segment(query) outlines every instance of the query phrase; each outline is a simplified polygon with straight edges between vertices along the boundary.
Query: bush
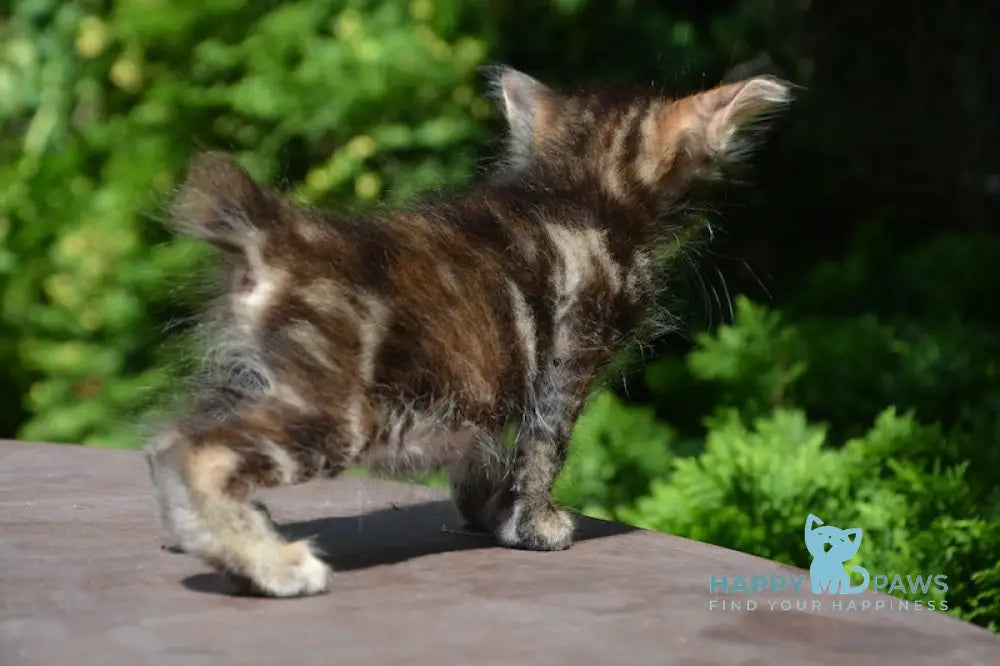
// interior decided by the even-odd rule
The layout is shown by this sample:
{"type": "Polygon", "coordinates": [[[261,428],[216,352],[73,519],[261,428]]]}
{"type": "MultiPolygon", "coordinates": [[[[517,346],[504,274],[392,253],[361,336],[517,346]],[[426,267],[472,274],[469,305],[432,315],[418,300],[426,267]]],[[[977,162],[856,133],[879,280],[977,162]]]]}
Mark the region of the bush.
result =
{"type": "Polygon", "coordinates": [[[560,501],[594,516],[608,518],[614,517],[613,509],[648,493],[652,482],[668,473],[673,461],[671,446],[675,436],[669,428],[657,422],[652,408],[645,406],[625,405],[613,394],[605,392],[598,395],[591,401],[574,428],[573,454],[556,483],[555,492],[560,501]]]}
{"type": "Polygon", "coordinates": [[[792,318],[739,297],[736,302],[734,323],[701,335],[683,365],[668,357],[645,368],[647,388],[667,420],[651,420],[649,408],[637,408],[606,392],[593,401],[575,431],[569,466],[593,478],[607,468],[632,471],[624,479],[602,472],[609,486],[599,493],[573,486],[570,475],[557,486],[559,499],[589,513],[729,547],[803,567],[811,562],[801,535],[810,512],[837,526],[862,526],[865,540],[857,561],[871,571],[948,575],[950,611],[995,629],[1000,621],[1000,598],[987,583],[997,580],[996,554],[1000,548],[1000,500],[994,483],[1000,449],[1000,389],[994,379],[1000,347],[984,327],[897,317],[893,326],[874,315],[792,318]],[[648,474],[630,461],[633,454],[655,462],[648,474]],[[686,412],[678,427],[669,416],[686,412]]]}
{"type": "Polygon", "coordinates": [[[178,345],[163,348],[164,322],[179,322],[171,331],[181,330],[200,297],[197,280],[211,253],[198,243],[169,239],[157,221],[163,204],[194,150],[214,146],[231,151],[259,180],[287,179],[301,200],[361,207],[379,199],[397,202],[426,187],[456,180],[468,172],[488,108],[475,89],[476,71],[486,57],[482,20],[463,3],[396,3],[302,0],[292,3],[168,2],[151,11],[145,2],[76,3],[37,0],[16,4],[0,49],[0,120],[0,154],[13,156],[0,164],[0,293],[4,334],[0,362],[12,377],[1,427],[24,438],[112,446],[136,446],[137,436],[123,421],[137,416],[176,382],[178,345]]]}

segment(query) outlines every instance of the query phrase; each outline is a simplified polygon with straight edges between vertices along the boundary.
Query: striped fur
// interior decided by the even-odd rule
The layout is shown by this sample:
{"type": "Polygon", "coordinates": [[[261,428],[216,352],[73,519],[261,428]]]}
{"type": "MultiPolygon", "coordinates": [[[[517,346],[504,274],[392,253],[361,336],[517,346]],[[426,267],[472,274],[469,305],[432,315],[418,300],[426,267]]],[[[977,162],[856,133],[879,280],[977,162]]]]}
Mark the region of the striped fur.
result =
{"type": "Polygon", "coordinates": [[[656,260],[684,229],[685,219],[676,214],[704,181],[748,146],[744,130],[788,101],[788,85],[769,79],[752,79],[676,100],[643,90],[594,90],[561,95],[518,71],[499,69],[494,82],[510,125],[509,150],[489,183],[367,219],[307,210],[256,184],[227,156],[211,153],[196,158],[173,208],[175,228],[221,247],[230,259],[229,280],[209,327],[215,350],[205,371],[206,387],[185,413],[148,444],[147,451],[165,523],[181,546],[259,593],[282,597],[327,590],[330,571],[305,542],[286,543],[249,497],[254,488],[298,483],[358,464],[381,470],[451,468],[456,503],[472,527],[492,532],[503,546],[542,550],[565,549],[572,540],[573,520],[550,503],[549,492],[565,460],[571,429],[600,371],[651,320],[658,288],[656,260]],[[501,432],[513,432],[513,447],[505,448],[501,432]]]}

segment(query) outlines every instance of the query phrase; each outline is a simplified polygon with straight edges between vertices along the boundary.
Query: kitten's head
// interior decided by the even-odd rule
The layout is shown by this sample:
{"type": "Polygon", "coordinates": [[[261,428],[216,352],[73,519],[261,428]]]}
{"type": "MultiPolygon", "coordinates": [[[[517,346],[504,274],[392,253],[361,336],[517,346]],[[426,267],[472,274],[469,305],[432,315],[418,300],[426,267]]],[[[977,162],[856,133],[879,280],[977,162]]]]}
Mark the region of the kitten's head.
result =
{"type": "Polygon", "coordinates": [[[611,197],[627,201],[669,205],[684,196],[695,183],[718,176],[721,167],[737,161],[747,153],[758,129],[791,101],[790,85],[772,77],[757,77],[725,85],[682,98],[672,98],[647,88],[598,89],[561,93],[514,69],[503,67],[494,70],[493,85],[509,127],[506,173],[533,175],[571,186],[599,187],[611,197]]]}

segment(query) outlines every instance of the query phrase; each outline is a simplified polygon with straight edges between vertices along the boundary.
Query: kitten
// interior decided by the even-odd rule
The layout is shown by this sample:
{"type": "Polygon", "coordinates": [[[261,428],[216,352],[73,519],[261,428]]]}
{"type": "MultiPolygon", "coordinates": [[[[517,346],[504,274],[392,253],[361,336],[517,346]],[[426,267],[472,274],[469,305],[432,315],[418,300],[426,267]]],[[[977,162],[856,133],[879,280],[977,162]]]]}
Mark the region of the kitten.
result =
{"type": "Polygon", "coordinates": [[[311,595],[328,589],[331,572],[304,541],[287,543],[248,495],[256,488],[299,483],[359,465],[374,469],[450,467],[455,503],[471,527],[492,533],[503,546],[554,551],[570,546],[574,525],[570,515],[550,503],[550,490],[565,461],[571,430],[600,371],[627,342],[641,335],[655,310],[659,262],[686,227],[679,210],[693,197],[695,185],[714,176],[749,146],[747,131],[790,101],[789,84],[760,76],[677,100],[650,90],[592,90],[561,94],[513,68],[499,68],[492,78],[510,130],[504,160],[489,183],[369,219],[308,210],[254,183],[229,157],[212,153],[194,159],[171,214],[177,229],[221,247],[229,259],[228,284],[214,312],[210,333],[215,352],[206,371],[206,387],[181,418],[152,438],[146,449],[164,522],[181,547],[262,595],[311,595]],[[504,456],[499,442],[508,428],[515,430],[513,456],[504,456]]]}

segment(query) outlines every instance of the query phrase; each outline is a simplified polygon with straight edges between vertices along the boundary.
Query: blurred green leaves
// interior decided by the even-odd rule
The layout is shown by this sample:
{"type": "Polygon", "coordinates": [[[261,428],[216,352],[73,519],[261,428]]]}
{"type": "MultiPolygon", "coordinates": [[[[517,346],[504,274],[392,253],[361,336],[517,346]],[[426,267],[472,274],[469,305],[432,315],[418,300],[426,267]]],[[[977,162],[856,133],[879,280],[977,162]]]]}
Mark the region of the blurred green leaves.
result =
{"type": "Polygon", "coordinates": [[[468,172],[489,108],[476,92],[476,71],[488,53],[478,13],[463,3],[302,1],[249,3],[238,0],[164,2],[129,0],[112,3],[18,2],[0,27],[0,279],[0,323],[4,331],[0,360],[11,383],[4,393],[12,403],[0,411],[3,428],[26,438],[123,446],[139,443],[127,424],[177,381],[175,364],[155,341],[164,338],[164,325],[189,319],[210,257],[208,249],[192,242],[169,239],[159,224],[164,204],[192,152],[211,146],[231,151],[257,178],[295,183],[294,194],[306,202],[362,207],[380,199],[397,202],[431,186],[457,180],[468,172]]]}

